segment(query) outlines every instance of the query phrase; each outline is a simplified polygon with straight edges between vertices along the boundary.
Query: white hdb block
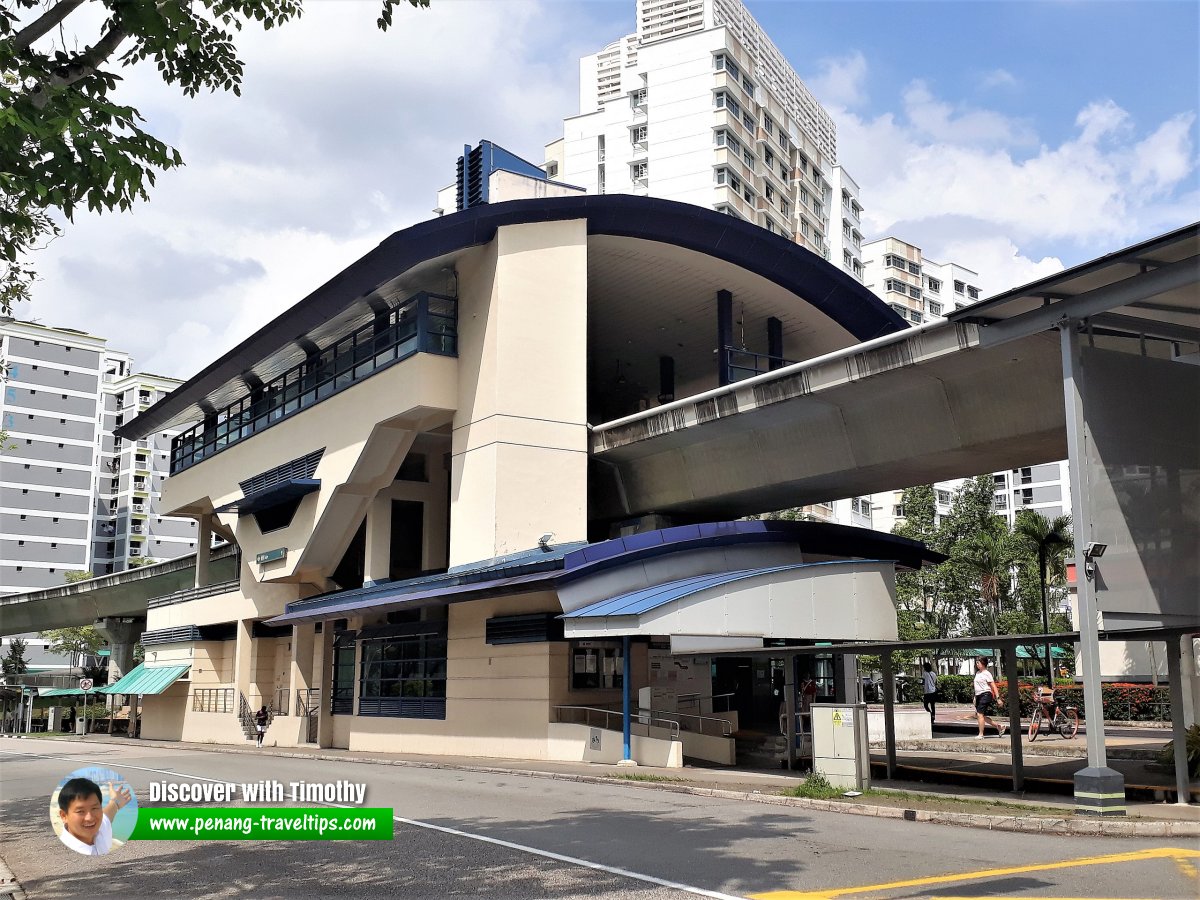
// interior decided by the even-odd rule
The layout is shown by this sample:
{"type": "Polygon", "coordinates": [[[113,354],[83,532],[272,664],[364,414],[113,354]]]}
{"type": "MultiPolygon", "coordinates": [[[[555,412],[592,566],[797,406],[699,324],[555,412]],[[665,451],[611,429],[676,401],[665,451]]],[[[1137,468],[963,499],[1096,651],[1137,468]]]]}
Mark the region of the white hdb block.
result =
{"type": "Polygon", "coordinates": [[[824,774],[832,785],[860,791],[870,787],[870,765],[867,712],[865,704],[812,704],[812,739],[814,771],[824,774]]]}

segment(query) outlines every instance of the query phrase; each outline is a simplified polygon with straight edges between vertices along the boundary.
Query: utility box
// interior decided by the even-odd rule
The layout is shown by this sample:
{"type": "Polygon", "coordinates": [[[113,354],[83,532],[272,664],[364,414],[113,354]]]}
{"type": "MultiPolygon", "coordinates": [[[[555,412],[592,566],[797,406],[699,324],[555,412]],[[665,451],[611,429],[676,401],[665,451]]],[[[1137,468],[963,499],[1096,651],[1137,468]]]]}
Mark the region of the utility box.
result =
{"type": "Polygon", "coordinates": [[[860,791],[870,787],[870,764],[867,711],[866,704],[825,704],[813,703],[811,708],[812,722],[813,770],[824,775],[832,785],[860,791]]]}
{"type": "Polygon", "coordinates": [[[47,731],[51,733],[59,732],[63,727],[64,721],[66,717],[66,708],[59,706],[53,706],[48,709],[47,731]]]}

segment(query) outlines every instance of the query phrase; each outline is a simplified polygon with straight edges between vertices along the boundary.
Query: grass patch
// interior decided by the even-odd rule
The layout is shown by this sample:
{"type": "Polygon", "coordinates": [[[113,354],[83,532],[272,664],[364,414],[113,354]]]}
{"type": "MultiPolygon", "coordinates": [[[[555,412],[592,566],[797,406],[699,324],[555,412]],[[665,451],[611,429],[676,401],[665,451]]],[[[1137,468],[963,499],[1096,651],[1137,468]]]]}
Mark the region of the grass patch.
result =
{"type": "Polygon", "coordinates": [[[639,782],[664,783],[686,783],[688,779],[665,776],[653,774],[627,773],[606,773],[604,777],[620,780],[639,782]]]}
{"type": "Polygon", "coordinates": [[[787,796],[811,799],[840,799],[844,789],[834,787],[823,774],[816,772],[811,772],[804,781],[792,788],[785,789],[782,794],[787,796]]]}
{"type": "MultiPolygon", "coordinates": [[[[1074,814],[1072,809],[1025,804],[1001,799],[985,799],[967,798],[943,794],[927,794],[896,790],[871,788],[863,793],[863,798],[894,801],[915,807],[934,804],[947,804],[975,808],[1002,808],[1006,810],[1028,811],[1062,817],[1074,814]]],[[[857,800],[861,798],[846,798],[857,800]]]]}

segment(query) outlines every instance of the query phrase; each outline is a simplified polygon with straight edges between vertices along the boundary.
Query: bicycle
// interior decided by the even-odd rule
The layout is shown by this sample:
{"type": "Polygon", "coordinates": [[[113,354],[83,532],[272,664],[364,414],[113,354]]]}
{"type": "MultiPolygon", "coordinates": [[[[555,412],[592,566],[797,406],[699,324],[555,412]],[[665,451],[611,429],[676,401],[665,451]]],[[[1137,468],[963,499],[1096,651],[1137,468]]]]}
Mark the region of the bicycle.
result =
{"type": "Polygon", "coordinates": [[[1079,724],[1078,711],[1073,707],[1064,707],[1059,704],[1054,692],[1040,688],[1035,696],[1035,707],[1028,728],[1028,738],[1031,743],[1040,734],[1043,720],[1046,720],[1051,733],[1056,732],[1066,739],[1074,738],[1078,732],[1079,724]],[[1048,705],[1051,709],[1047,710],[1048,705]]]}

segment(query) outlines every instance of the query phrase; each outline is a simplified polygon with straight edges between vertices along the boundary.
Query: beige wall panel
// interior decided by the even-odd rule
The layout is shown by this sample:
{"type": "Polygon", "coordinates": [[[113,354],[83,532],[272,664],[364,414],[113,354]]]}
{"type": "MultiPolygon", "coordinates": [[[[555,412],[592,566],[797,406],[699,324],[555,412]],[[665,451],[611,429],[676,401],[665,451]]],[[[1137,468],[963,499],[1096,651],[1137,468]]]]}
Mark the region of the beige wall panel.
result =
{"type": "Polygon", "coordinates": [[[235,713],[220,713],[196,712],[186,709],[183,718],[182,736],[176,739],[187,742],[253,746],[247,739],[240,725],[240,721],[235,713]]]}
{"type": "Polygon", "coordinates": [[[184,731],[184,717],[188,702],[189,687],[186,682],[177,681],[161,694],[142,696],[140,712],[142,737],[147,739],[170,740],[182,740],[184,731]]]}
{"type": "Polygon", "coordinates": [[[450,564],[457,565],[534,547],[539,535],[553,531],[561,542],[586,537],[586,361],[587,245],[586,224],[579,221],[501,227],[488,250],[467,261],[460,269],[460,345],[463,364],[460,370],[458,412],[455,417],[450,564]]]}

